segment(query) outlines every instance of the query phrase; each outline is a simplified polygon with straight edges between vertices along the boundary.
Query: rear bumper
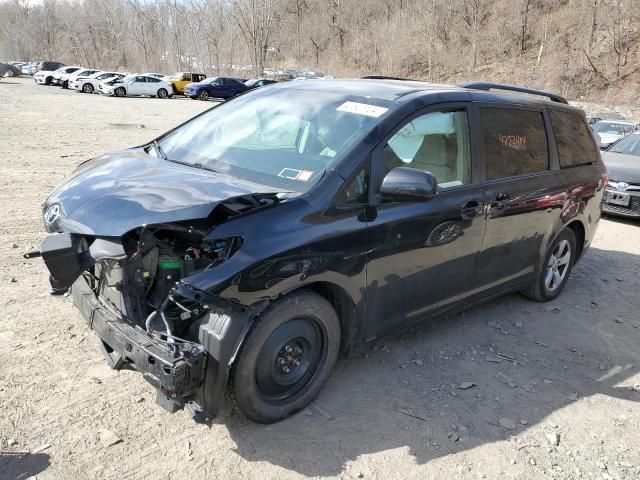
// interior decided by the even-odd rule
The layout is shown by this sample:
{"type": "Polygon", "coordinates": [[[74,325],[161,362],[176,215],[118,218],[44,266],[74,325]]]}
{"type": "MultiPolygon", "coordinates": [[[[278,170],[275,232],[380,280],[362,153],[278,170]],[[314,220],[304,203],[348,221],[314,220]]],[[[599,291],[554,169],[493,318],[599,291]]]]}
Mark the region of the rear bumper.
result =
{"type": "Polygon", "coordinates": [[[83,276],[73,284],[72,291],[73,301],[89,325],[96,333],[100,341],[101,349],[111,368],[118,369],[130,367],[143,374],[144,378],[160,392],[159,401],[166,409],[168,404],[179,408],[190,400],[203,383],[205,368],[206,354],[202,345],[194,343],[169,343],[150,335],[144,330],[120,318],[100,302],[87,283],[83,276]]]}

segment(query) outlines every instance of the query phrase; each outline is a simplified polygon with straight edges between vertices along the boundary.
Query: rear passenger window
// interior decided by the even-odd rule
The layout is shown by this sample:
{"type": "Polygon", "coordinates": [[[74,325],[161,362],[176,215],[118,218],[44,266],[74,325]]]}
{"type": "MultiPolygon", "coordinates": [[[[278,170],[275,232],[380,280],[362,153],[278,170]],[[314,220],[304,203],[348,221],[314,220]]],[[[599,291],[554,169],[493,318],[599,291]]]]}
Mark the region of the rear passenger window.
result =
{"type": "Polygon", "coordinates": [[[590,130],[585,123],[581,116],[571,113],[549,110],[549,114],[551,121],[558,151],[560,166],[564,168],[584,164],[589,164],[595,162],[597,158],[597,150],[590,130]]]}
{"type": "Polygon", "coordinates": [[[494,108],[480,108],[484,140],[484,149],[487,180],[545,171],[548,167],[548,149],[543,117],[541,112],[514,109],[494,108]]]}

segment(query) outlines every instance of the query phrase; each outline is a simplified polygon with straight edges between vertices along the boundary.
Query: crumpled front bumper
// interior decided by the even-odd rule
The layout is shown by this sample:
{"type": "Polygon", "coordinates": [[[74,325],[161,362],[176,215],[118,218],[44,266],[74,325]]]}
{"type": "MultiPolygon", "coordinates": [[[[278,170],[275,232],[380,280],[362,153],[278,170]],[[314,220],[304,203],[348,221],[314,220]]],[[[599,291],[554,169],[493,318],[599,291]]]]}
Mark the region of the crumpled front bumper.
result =
{"type": "Polygon", "coordinates": [[[170,343],[148,334],[145,330],[118,317],[112,310],[101,304],[84,277],[79,277],[73,285],[72,290],[73,301],[89,325],[99,337],[101,349],[111,368],[120,369],[127,367],[132,368],[142,373],[144,378],[158,390],[158,403],[173,412],[192,398],[203,382],[207,356],[202,345],[189,342],[170,343]]]}

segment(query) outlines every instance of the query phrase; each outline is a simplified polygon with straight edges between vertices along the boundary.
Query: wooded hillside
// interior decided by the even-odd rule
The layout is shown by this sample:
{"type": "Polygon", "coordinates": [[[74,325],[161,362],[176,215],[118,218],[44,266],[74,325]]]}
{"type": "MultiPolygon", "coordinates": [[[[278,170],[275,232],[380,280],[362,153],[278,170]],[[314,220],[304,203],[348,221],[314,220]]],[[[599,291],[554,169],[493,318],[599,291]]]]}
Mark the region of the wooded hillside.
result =
{"type": "Polygon", "coordinates": [[[113,0],[41,1],[11,0],[0,3],[0,58],[7,60],[58,60],[73,64],[134,71],[204,70],[207,74],[230,74],[232,66],[252,66],[249,75],[260,75],[264,68],[305,68],[336,76],[375,74],[409,77],[437,82],[456,82],[481,79],[521,84],[557,91],[573,99],[583,98],[605,102],[640,103],[640,0],[113,0]]]}

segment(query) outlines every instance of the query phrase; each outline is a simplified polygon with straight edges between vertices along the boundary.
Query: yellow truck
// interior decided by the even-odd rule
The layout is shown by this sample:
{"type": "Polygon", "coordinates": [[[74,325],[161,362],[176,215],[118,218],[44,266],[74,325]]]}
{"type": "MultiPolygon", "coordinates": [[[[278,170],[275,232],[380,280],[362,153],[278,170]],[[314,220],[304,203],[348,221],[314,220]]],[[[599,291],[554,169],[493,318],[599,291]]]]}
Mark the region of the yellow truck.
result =
{"type": "Polygon", "coordinates": [[[197,82],[204,80],[206,76],[200,73],[186,72],[176,72],[169,77],[168,81],[172,86],[174,94],[183,94],[185,86],[190,83],[197,82]]]}

